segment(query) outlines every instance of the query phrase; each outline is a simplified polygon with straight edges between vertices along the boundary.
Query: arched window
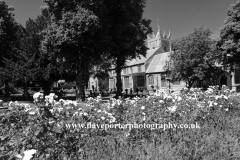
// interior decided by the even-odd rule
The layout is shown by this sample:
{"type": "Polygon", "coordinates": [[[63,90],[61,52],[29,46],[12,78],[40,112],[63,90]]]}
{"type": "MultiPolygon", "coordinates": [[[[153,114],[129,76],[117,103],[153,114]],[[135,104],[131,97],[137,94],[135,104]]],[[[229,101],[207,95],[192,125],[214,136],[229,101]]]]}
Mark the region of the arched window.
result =
{"type": "Polygon", "coordinates": [[[166,53],[167,49],[167,48],[168,47],[164,46],[164,50],[166,53]]]}
{"type": "Polygon", "coordinates": [[[148,85],[154,85],[154,76],[153,75],[149,75],[148,78],[148,85]]]}

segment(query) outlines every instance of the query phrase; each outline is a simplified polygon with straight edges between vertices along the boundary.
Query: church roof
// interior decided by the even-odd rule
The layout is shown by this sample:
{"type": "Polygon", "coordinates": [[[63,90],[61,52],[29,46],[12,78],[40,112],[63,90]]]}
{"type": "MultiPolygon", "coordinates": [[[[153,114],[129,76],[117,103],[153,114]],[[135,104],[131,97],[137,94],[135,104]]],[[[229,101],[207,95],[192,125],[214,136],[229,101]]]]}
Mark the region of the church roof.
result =
{"type": "Polygon", "coordinates": [[[145,57],[141,55],[140,54],[140,58],[136,58],[130,61],[127,61],[126,64],[127,66],[131,66],[140,64],[145,63],[147,59],[151,57],[159,48],[154,48],[156,49],[147,50],[146,56],[145,57]]]}
{"type": "Polygon", "coordinates": [[[158,54],[154,56],[149,66],[146,71],[146,73],[156,73],[163,72],[165,71],[164,67],[166,64],[166,60],[167,62],[170,58],[169,57],[170,52],[166,52],[164,53],[158,54]]]}

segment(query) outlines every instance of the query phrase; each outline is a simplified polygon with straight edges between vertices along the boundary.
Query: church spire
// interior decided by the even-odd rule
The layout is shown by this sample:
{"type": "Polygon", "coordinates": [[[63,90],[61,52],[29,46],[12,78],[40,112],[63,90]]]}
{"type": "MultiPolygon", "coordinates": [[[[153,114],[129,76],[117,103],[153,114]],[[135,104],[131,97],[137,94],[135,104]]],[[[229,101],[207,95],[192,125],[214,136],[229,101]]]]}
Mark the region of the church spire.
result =
{"type": "Polygon", "coordinates": [[[166,38],[165,30],[164,29],[163,38],[166,38]]]}
{"type": "Polygon", "coordinates": [[[161,32],[159,24],[159,19],[157,19],[158,30],[156,36],[156,37],[160,37],[161,39],[161,32]]]}
{"type": "Polygon", "coordinates": [[[167,38],[170,40],[171,38],[171,33],[169,29],[169,34],[167,38]]]}
{"type": "Polygon", "coordinates": [[[157,19],[158,31],[160,34],[160,30],[159,19],[157,19]]]}

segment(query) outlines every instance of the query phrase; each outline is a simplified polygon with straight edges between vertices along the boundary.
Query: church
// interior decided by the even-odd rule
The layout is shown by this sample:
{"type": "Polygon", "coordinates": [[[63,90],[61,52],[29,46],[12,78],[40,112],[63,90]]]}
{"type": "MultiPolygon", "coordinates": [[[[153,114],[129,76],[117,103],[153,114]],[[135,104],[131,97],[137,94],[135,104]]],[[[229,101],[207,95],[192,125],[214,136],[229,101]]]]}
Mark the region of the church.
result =
{"type": "MultiPolygon", "coordinates": [[[[166,73],[166,69],[170,64],[171,66],[169,54],[172,53],[171,48],[171,31],[167,35],[164,30],[163,34],[158,26],[157,34],[148,35],[148,37],[146,40],[146,45],[148,48],[146,56],[139,56],[141,57],[126,62],[126,67],[122,69],[121,76],[122,86],[122,90],[128,89],[128,91],[132,90],[134,93],[137,90],[141,91],[146,90],[150,90],[169,89],[179,91],[183,88],[186,87],[186,83],[182,81],[180,82],[172,82],[168,77],[166,73]]],[[[231,90],[239,92],[240,90],[240,69],[235,69],[233,72],[227,71],[225,67],[219,66],[225,71],[223,75],[219,75],[218,86],[226,85],[231,90]]],[[[109,70],[109,79],[102,79],[90,77],[89,82],[89,90],[91,90],[92,85],[97,91],[102,90],[112,90],[116,89],[116,84],[117,80],[115,70],[109,70]]]]}
{"type": "MultiPolygon", "coordinates": [[[[137,90],[141,91],[142,90],[150,90],[167,89],[169,88],[174,90],[179,91],[185,86],[185,82],[176,82],[172,83],[170,79],[167,81],[166,74],[166,70],[165,68],[166,64],[170,64],[169,60],[169,56],[171,52],[171,35],[170,30],[167,36],[164,30],[164,33],[162,33],[158,25],[158,31],[156,35],[155,34],[149,35],[146,41],[146,46],[150,49],[148,49],[145,57],[141,56],[138,58],[126,62],[126,67],[122,69],[122,84],[123,90],[128,89],[128,90],[132,89],[134,93],[137,90]]],[[[109,76],[109,89],[112,89],[116,88],[116,74],[114,70],[109,71],[110,78],[109,76]]]]}

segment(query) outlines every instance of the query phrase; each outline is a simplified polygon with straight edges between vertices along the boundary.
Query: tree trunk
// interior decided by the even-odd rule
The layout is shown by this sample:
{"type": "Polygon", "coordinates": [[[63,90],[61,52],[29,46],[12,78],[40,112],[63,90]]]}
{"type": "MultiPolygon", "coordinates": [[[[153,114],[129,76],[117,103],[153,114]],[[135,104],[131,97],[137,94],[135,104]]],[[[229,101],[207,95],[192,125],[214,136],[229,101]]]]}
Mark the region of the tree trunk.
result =
{"type": "Polygon", "coordinates": [[[9,88],[8,81],[9,80],[5,80],[4,82],[5,88],[5,93],[7,97],[10,96],[9,88]]]}
{"type": "Polygon", "coordinates": [[[117,79],[117,84],[116,82],[117,88],[117,98],[119,98],[119,96],[122,96],[122,88],[121,73],[121,68],[119,64],[117,63],[116,69],[117,79]]]}
{"type": "Polygon", "coordinates": [[[50,81],[46,80],[44,80],[43,86],[44,96],[49,95],[50,94],[51,86],[51,85],[50,81]]]}
{"type": "Polygon", "coordinates": [[[82,82],[83,80],[82,87],[82,101],[85,101],[85,97],[86,99],[85,94],[85,77],[83,73],[82,74],[82,82]]]}
{"type": "Polygon", "coordinates": [[[76,101],[81,102],[83,102],[85,97],[83,95],[83,90],[84,92],[83,85],[83,74],[81,69],[78,69],[76,79],[76,87],[77,91],[76,96],[76,101]]]}
{"type": "Polygon", "coordinates": [[[25,81],[24,89],[24,93],[23,96],[24,100],[29,100],[30,97],[29,96],[28,92],[27,81],[25,81]]]}
{"type": "Polygon", "coordinates": [[[188,87],[186,88],[190,89],[192,86],[194,82],[193,80],[189,80],[188,83],[188,87]]]}

